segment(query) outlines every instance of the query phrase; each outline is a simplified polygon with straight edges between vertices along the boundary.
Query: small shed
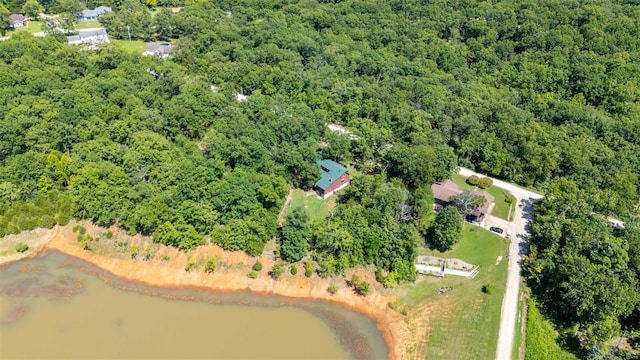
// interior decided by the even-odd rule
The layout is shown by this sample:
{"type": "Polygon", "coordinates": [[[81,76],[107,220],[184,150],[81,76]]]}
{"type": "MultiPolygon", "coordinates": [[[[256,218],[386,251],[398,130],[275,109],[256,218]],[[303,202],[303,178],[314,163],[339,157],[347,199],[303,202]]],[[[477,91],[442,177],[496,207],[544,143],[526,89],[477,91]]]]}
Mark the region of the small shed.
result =
{"type": "Polygon", "coordinates": [[[320,196],[324,199],[331,196],[335,192],[340,190],[348,186],[350,179],[348,169],[334,161],[326,159],[318,160],[317,163],[320,167],[321,171],[321,179],[315,184],[314,188],[318,194],[320,196]]]}

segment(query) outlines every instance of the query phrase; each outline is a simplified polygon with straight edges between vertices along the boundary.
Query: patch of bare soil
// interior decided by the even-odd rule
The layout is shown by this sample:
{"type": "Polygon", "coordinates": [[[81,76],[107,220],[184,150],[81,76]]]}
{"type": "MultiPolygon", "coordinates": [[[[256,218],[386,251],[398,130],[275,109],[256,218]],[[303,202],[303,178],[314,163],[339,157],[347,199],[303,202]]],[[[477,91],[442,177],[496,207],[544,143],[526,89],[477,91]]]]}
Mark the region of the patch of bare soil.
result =
{"type": "Polygon", "coordinates": [[[375,285],[367,297],[357,296],[345,283],[354,273],[373,284],[377,284],[371,272],[360,269],[352,270],[343,277],[324,279],[315,275],[305,278],[302,267],[296,276],[290,275],[287,269],[280,280],[273,280],[268,274],[274,262],[266,257],[254,258],[242,252],[228,252],[213,244],[202,246],[195,250],[187,252],[153,243],[151,238],[138,235],[130,236],[117,228],[105,229],[83,222],[87,234],[96,240],[88,242],[89,251],[77,239],[77,234],[72,231],[71,225],[52,229],[42,237],[50,240],[44,249],[54,249],[87,261],[124,279],[158,287],[198,287],[218,291],[240,291],[249,290],[256,293],[278,295],[297,298],[318,299],[335,302],[373,318],[384,335],[390,350],[389,357],[393,359],[416,358],[420,354],[412,350],[420,348],[420,343],[424,341],[426,332],[428,307],[413,308],[407,318],[387,305],[397,300],[394,292],[375,285]],[[247,276],[257,258],[264,266],[257,279],[252,279],[247,276]],[[218,257],[218,265],[214,273],[206,273],[203,268],[210,257],[218,257]],[[330,284],[337,284],[340,288],[336,295],[331,295],[328,291],[330,284]],[[194,264],[188,272],[185,268],[188,262],[194,264]],[[132,256],[132,250],[137,250],[136,255],[132,256]]]}
{"type": "Polygon", "coordinates": [[[25,258],[35,256],[53,236],[53,231],[45,228],[39,228],[34,230],[22,232],[23,233],[12,235],[8,235],[0,239],[0,265],[10,263],[25,258]],[[28,250],[22,253],[18,252],[14,247],[19,243],[24,243],[30,246],[28,250]]]}

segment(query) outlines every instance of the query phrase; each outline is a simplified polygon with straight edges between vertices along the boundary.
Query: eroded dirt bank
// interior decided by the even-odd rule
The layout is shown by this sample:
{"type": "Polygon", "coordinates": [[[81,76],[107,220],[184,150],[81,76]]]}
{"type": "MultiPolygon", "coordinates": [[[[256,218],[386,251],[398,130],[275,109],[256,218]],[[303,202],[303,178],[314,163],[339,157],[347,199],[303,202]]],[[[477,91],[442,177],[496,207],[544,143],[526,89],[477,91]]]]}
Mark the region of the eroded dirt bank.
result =
{"type": "MultiPolygon", "coordinates": [[[[404,316],[388,307],[389,303],[394,301],[396,297],[382,289],[375,288],[367,297],[358,296],[345,285],[345,278],[324,279],[314,275],[310,278],[304,277],[304,269],[300,265],[296,276],[289,275],[288,268],[280,280],[274,280],[267,274],[273,263],[269,258],[259,258],[264,266],[257,279],[246,277],[256,259],[241,252],[228,252],[215,245],[206,245],[186,253],[176,249],[152,243],[151,238],[140,236],[128,236],[114,228],[110,230],[115,234],[112,239],[105,239],[106,229],[83,223],[87,230],[87,234],[101,240],[89,242],[91,250],[85,250],[70,226],[57,226],[42,235],[48,242],[44,246],[43,251],[54,249],[79,258],[91,263],[124,279],[158,287],[200,287],[215,291],[250,291],[261,294],[271,294],[297,298],[325,300],[338,303],[375,319],[387,342],[390,352],[389,357],[393,359],[403,359],[411,357],[410,349],[415,347],[415,338],[412,334],[404,316]],[[205,273],[203,266],[207,259],[214,256],[219,259],[219,264],[214,273],[205,273]],[[143,250],[147,248],[153,248],[153,256],[148,260],[143,260],[143,250]],[[337,284],[341,287],[337,294],[331,295],[327,290],[331,284],[337,284]],[[133,260],[130,251],[132,245],[138,246],[139,255],[133,260]],[[197,264],[190,272],[185,271],[185,266],[190,259],[197,264]]],[[[375,283],[370,274],[360,271],[359,276],[375,283]]],[[[350,279],[351,272],[346,276],[350,279]]]]}

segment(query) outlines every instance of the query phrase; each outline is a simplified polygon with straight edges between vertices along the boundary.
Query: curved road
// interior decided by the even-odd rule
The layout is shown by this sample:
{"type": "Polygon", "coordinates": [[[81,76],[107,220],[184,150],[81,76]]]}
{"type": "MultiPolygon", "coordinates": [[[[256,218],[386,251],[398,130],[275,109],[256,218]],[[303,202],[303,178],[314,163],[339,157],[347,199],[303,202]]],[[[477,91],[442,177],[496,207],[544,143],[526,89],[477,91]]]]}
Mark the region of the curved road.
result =
{"type": "MultiPolygon", "coordinates": [[[[533,209],[532,204],[543,197],[543,195],[527,190],[515,185],[496,179],[492,179],[495,186],[502,188],[508,191],[515,197],[517,206],[515,210],[514,219],[506,230],[508,234],[511,234],[511,241],[509,249],[509,255],[508,274],[505,295],[503,300],[496,356],[496,360],[504,360],[511,359],[518,306],[520,278],[523,258],[528,249],[528,245],[526,241],[528,236],[527,226],[529,221],[533,218],[533,209]]],[[[484,177],[484,175],[477,173],[465,168],[460,168],[458,173],[467,177],[473,175],[484,177]]]]}

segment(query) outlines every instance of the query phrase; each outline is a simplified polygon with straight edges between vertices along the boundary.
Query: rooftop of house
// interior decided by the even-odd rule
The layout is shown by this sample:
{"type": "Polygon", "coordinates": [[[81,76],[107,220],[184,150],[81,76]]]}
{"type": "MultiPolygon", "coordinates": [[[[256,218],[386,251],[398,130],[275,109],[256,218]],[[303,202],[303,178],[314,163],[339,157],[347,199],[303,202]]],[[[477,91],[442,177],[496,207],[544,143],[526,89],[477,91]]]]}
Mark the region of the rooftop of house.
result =
{"type": "Polygon", "coordinates": [[[110,12],[113,10],[109,7],[105,6],[100,6],[92,10],[90,9],[86,9],[81,11],[80,16],[84,18],[95,17],[97,17],[105,13],[110,12]]]}
{"type": "Polygon", "coordinates": [[[25,18],[22,14],[12,14],[9,16],[13,23],[14,22],[22,22],[26,19],[25,18]]]}
{"type": "Polygon", "coordinates": [[[159,43],[151,43],[147,44],[146,51],[146,53],[150,53],[162,55],[165,55],[170,53],[172,49],[171,44],[166,42],[163,42],[159,43]]]}
{"type": "Polygon", "coordinates": [[[327,189],[332,184],[341,176],[348,173],[348,169],[334,161],[326,159],[318,160],[316,164],[320,165],[321,171],[321,176],[320,180],[316,183],[316,187],[322,190],[327,189]]]}
{"type": "Polygon", "coordinates": [[[433,195],[435,199],[444,202],[449,202],[452,196],[460,194],[463,191],[452,181],[448,179],[442,182],[434,183],[431,187],[433,195]]]}
{"type": "Polygon", "coordinates": [[[76,35],[67,36],[67,39],[69,43],[73,43],[88,39],[102,37],[106,37],[107,35],[106,29],[102,28],[98,29],[86,30],[80,30],[78,34],[76,35]]]}
{"type": "MultiPolygon", "coordinates": [[[[450,202],[452,197],[461,193],[462,191],[457,184],[452,181],[447,179],[445,181],[433,184],[431,188],[435,199],[444,202],[450,202]]],[[[491,194],[484,190],[476,189],[471,193],[477,196],[485,197],[485,203],[471,213],[475,216],[479,216],[482,214],[488,214],[491,206],[495,199],[491,194]]]]}

